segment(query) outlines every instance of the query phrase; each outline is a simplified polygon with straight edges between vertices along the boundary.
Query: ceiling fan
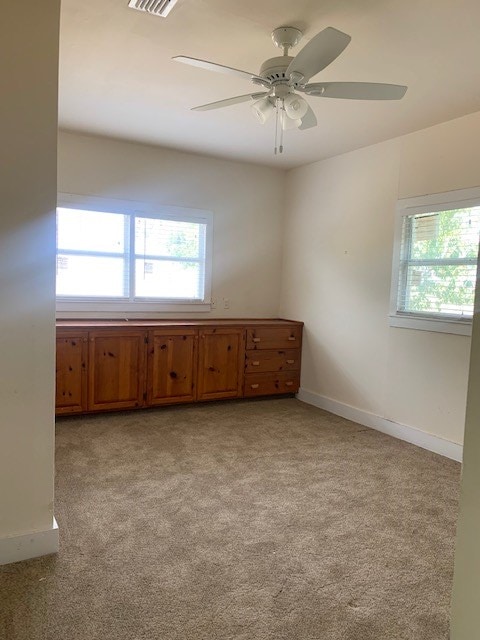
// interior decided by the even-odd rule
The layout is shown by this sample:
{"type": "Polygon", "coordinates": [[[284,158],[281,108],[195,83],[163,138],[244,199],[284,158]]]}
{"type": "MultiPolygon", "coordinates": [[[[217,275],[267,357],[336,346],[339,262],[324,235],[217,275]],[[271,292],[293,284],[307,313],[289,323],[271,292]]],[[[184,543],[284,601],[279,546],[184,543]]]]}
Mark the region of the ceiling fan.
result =
{"type": "Polygon", "coordinates": [[[223,65],[186,56],[175,56],[174,60],[204,69],[248,79],[265,90],[193,107],[192,111],[207,111],[253,100],[252,110],[261,123],[265,123],[271,116],[276,115],[275,151],[283,152],[283,130],[294,128],[304,130],[316,126],[317,122],[314,112],[300,93],[315,97],[350,99],[359,100],[400,100],[405,94],[407,86],[377,83],[349,82],[319,82],[309,83],[310,79],[329,65],[342,53],[351,40],[350,36],[332,27],[326,28],[313,37],[295,57],[289,56],[289,49],[297,45],[303,35],[301,31],[293,27],[279,27],[272,32],[272,39],[275,45],[283,50],[283,55],[266,60],[262,65],[258,74],[251,73],[223,65]]]}

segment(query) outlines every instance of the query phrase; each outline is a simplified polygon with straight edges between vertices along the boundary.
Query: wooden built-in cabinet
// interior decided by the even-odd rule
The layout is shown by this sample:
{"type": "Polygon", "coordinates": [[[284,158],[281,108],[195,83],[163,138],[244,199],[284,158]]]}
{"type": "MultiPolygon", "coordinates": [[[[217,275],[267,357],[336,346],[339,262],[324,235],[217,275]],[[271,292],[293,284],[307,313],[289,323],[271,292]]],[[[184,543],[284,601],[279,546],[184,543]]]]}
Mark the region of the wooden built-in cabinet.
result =
{"type": "Polygon", "coordinates": [[[61,321],[57,322],[57,365],[56,408],[57,414],[70,414],[135,408],[221,399],[296,393],[299,387],[302,329],[303,323],[283,320],[224,320],[208,321],[175,321],[61,321]]]}

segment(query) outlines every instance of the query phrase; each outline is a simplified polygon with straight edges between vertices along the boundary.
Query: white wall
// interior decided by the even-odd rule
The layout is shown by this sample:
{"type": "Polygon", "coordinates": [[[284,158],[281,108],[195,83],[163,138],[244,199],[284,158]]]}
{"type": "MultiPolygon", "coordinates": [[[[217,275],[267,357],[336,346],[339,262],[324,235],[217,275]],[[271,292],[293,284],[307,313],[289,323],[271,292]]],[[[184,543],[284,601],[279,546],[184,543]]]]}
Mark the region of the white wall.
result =
{"type": "Polygon", "coordinates": [[[480,588],[480,556],[478,549],[480,522],[480,429],[478,428],[480,419],[480,395],[478,391],[480,384],[480,272],[477,276],[476,301],[476,310],[474,318],[465,430],[465,444],[462,474],[460,512],[457,529],[457,536],[451,622],[451,640],[469,640],[479,637],[480,621],[480,610],[478,603],[480,588]]]}
{"type": "Polygon", "coordinates": [[[270,168],[212,158],[149,146],[67,132],[59,132],[59,192],[153,202],[162,204],[211,210],[214,214],[214,243],[212,297],[217,298],[217,311],[199,314],[203,317],[271,317],[277,315],[280,286],[282,219],[282,209],[284,193],[284,172],[270,168]],[[224,310],[222,306],[222,298],[229,298],[230,310],[224,310]]]}
{"type": "Polygon", "coordinates": [[[2,6],[0,26],[0,73],[1,81],[0,120],[1,126],[0,163],[0,486],[0,563],[5,560],[2,556],[5,540],[18,535],[52,529],[53,512],[54,448],[54,316],[57,90],[59,0],[27,0],[21,3],[8,3],[2,6]]]}
{"type": "Polygon", "coordinates": [[[410,426],[455,443],[463,443],[463,437],[470,342],[468,337],[388,327],[388,319],[395,208],[397,199],[480,185],[480,112],[393,140],[293,170],[288,175],[280,315],[304,320],[306,324],[301,387],[308,391],[404,425],[410,426]]]}

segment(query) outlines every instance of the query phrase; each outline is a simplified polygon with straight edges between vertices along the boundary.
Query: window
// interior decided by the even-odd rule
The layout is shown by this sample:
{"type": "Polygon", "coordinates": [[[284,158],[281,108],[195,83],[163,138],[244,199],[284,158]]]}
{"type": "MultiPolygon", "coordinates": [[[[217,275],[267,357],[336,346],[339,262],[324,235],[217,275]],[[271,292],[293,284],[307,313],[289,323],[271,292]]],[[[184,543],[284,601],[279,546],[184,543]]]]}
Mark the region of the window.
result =
{"type": "Polygon", "coordinates": [[[208,305],[210,293],[212,218],[211,213],[151,206],[140,203],[103,202],[98,199],[63,196],[57,209],[57,306],[60,311],[88,311],[117,310],[124,316],[123,310],[177,310],[178,305],[196,306],[208,305]]]}
{"type": "Polygon", "coordinates": [[[426,197],[400,203],[392,281],[392,326],[398,326],[467,334],[471,331],[469,326],[473,315],[480,227],[480,198],[464,198],[472,193],[468,191],[426,197]]]}

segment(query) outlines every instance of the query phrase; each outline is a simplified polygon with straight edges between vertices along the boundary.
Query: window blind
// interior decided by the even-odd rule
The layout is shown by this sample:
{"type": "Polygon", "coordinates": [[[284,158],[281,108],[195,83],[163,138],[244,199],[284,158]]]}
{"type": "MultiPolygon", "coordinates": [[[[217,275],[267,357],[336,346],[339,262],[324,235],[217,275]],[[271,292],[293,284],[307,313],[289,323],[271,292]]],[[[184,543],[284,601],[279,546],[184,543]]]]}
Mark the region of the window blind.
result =
{"type": "Polygon", "coordinates": [[[205,270],[205,251],[206,225],[191,222],[135,217],[135,295],[139,298],[158,298],[199,300],[203,298],[205,270]]]}

